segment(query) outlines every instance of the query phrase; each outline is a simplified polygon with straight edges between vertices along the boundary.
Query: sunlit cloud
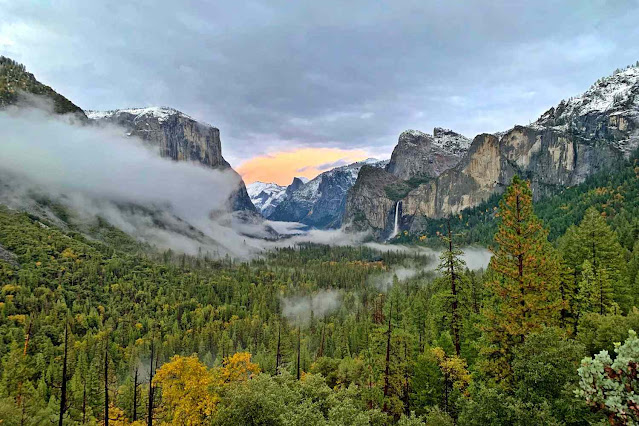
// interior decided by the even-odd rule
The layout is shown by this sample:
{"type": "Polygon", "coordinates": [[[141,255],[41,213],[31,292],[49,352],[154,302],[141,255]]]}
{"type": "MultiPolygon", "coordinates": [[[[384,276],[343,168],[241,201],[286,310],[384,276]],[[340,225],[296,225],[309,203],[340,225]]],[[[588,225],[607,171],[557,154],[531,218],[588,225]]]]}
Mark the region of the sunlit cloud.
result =
{"type": "Polygon", "coordinates": [[[288,151],[281,151],[249,159],[240,165],[237,170],[247,184],[257,181],[272,182],[282,185],[289,185],[294,177],[305,177],[311,179],[326,170],[328,164],[341,165],[363,160],[369,157],[366,151],[361,149],[351,150],[332,148],[302,148],[288,151]]]}

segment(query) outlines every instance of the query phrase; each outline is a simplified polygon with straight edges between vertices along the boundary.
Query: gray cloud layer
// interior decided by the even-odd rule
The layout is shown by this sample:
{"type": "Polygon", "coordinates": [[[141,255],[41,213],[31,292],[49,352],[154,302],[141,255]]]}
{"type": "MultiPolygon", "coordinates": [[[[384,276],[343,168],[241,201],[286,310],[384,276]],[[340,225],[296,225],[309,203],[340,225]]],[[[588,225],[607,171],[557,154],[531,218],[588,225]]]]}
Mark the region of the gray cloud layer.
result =
{"type": "Polygon", "coordinates": [[[453,128],[472,137],[478,132],[503,130],[516,123],[524,124],[561,99],[584,91],[597,78],[639,59],[639,4],[637,0],[593,1],[505,1],[441,2],[402,0],[384,2],[300,1],[183,1],[92,2],[64,0],[55,2],[0,0],[0,51],[25,63],[35,74],[85,108],[100,109],[157,104],[173,106],[221,128],[225,152],[232,162],[272,149],[301,145],[370,148],[371,154],[388,153],[400,131],[408,127],[428,130],[437,125],[453,128]]]}

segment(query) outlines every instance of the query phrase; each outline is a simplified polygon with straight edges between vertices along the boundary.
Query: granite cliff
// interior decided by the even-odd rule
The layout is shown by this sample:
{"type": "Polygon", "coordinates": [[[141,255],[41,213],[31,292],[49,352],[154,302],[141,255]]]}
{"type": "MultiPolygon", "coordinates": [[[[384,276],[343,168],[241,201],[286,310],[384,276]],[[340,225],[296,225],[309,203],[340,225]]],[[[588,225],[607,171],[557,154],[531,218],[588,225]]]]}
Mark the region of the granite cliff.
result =
{"type": "Polygon", "coordinates": [[[477,205],[496,193],[501,193],[515,174],[531,181],[534,197],[538,199],[562,188],[578,184],[591,174],[620,165],[639,146],[639,66],[619,70],[611,76],[599,80],[581,96],[562,101],[528,126],[515,126],[510,130],[496,134],[483,134],[476,136],[456,164],[436,151],[424,149],[428,145],[428,138],[410,130],[409,136],[416,134],[421,143],[406,144],[407,132],[403,132],[393,154],[400,153],[404,163],[392,166],[393,158],[386,170],[379,170],[362,173],[348,195],[343,222],[355,229],[370,229],[380,237],[387,237],[392,231],[395,221],[395,211],[399,212],[399,223],[402,229],[418,231],[422,218],[439,218],[477,205]]]}
{"type": "MultiPolygon", "coordinates": [[[[222,155],[220,135],[219,129],[204,123],[195,120],[191,117],[175,109],[166,107],[149,107],[106,111],[87,111],[87,116],[95,122],[113,124],[124,128],[128,136],[135,136],[158,148],[161,156],[177,161],[190,161],[197,162],[207,167],[235,172],[222,155]]],[[[255,208],[250,199],[243,181],[237,174],[239,185],[229,201],[232,210],[254,212],[255,208]]]]}

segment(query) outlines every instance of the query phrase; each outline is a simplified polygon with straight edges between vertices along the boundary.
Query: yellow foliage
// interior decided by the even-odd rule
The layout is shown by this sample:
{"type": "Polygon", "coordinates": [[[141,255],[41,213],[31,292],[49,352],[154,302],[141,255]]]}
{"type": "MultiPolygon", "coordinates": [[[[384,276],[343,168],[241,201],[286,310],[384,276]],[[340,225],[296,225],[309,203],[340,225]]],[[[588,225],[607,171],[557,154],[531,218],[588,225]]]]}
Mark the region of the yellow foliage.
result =
{"type": "Polygon", "coordinates": [[[5,293],[16,293],[20,288],[20,287],[15,285],[9,284],[2,286],[2,292],[5,293]]]}
{"type": "Polygon", "coordinates": [[[223,367],[219,368],[217,372],[217,377],[221,383],[225,383],[243,381],[254,375],[258,374],[260,370],[258,364],[251,362],[251,354],[247,352],[238,352],[231,356],[224,359],[223,363],[223,367]]]}
{"type": "Polygon", "coordinates": [[[15,321],[21,324],[25,324],[26,320],[26,315],[22,314],[15,314],[17,315],[12,315],[8,316],[8,319],[14,321],[15,321]]]}
{"type": "Polygon", "coordinates": [[[156,386],[162,387],[162,396],[163,402],[171,416],[172,420],[170,424],[181,425],[201,425],[210,423],[210,417],[215,411],[219,398],[212,390],[213,376],[206,366],[200,362],[196,356],[185,357],[176,355],[167,363],[162,366],[157,372],[153,382],[156,386]]]}
{"type": "Polygon", "coordinates": [[[74,253],[72,249],[70,248],[66,248],[61,254],[63,258],[77,259],[78,255],[74,253]]]}
{"type": "MultiPolygon", "coordinates": [[[[109,406],[109,425],[116,426],[126,426],[130,425],[127,419],[123,410],[116,406],[111,403],[109,406]]],[[[100,424],[104,426],[104,421],[101,421],[100,424]]]]}
{"type": "Polygon", "coordinates": [[[471,381],[471,376],[467,369],[466,361],[462,358],[455,355],[448,357],[441,347],[431,348],[431,352],[435,358],[444,377],[452,383],[453,387],[459,390],[465,394],[467,388],[471,381]]]}

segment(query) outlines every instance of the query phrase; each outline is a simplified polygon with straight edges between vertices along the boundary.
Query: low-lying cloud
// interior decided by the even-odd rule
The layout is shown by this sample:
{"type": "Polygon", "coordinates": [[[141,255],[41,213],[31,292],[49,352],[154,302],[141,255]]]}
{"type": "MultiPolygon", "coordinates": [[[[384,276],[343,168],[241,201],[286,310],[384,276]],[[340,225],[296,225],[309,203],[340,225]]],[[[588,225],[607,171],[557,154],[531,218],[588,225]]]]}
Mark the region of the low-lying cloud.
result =
{"type": "Polygon", "coordinates": [[[241,182],[236,174],[228,171],[214,170],[193,163],[176,162],[160,157],[159,152],[136,138],[124,136],[121,128],[99,127],[80,123],[74,117],[54,115],[39,108],[11,108],[0,113],[0,169],[2,184],[2,202],[12,207],[28,209],[34,206],[33,198],[47,198],[67,206],[74,214],[74,220],[91,221],[100,216],[113,225],[143,241],[165,248],[171,248],[194,255],[203,249],[214,254],[247,254],[251,250],[232,227],[233,218],[228,209],[228,199],[241,182]]]}
{"type": "Polygon", "coordinates": [[[282,305],[282,312],[283,316],[294,322],[301,323],[305,323],[310,320],[311,316],[322,319],[327,315],[339,309],[341,302],[341,296],[338,291],[330,290],[322,290],[307,296],[294,296],[281,299],[282,305]]]}
{"type": "Polygon", "coordinates": [[[200,219],[208,216],[209,212],[222,209],[239,181],[232,173],[208,169],[188,163],[171,161],[160,157],[158,152],[144,145],[140,140],[122,135],[121,128],[100,128],[88,125],[74,125],[69,118],[55,116],[37,109],[14,109],[0,114],[0,169],[18,175],[37,185],[62,192],[76,192],[92,197],[126,203],[133,203],[172,209],[180,216],[192,219],[200,219]]]}

